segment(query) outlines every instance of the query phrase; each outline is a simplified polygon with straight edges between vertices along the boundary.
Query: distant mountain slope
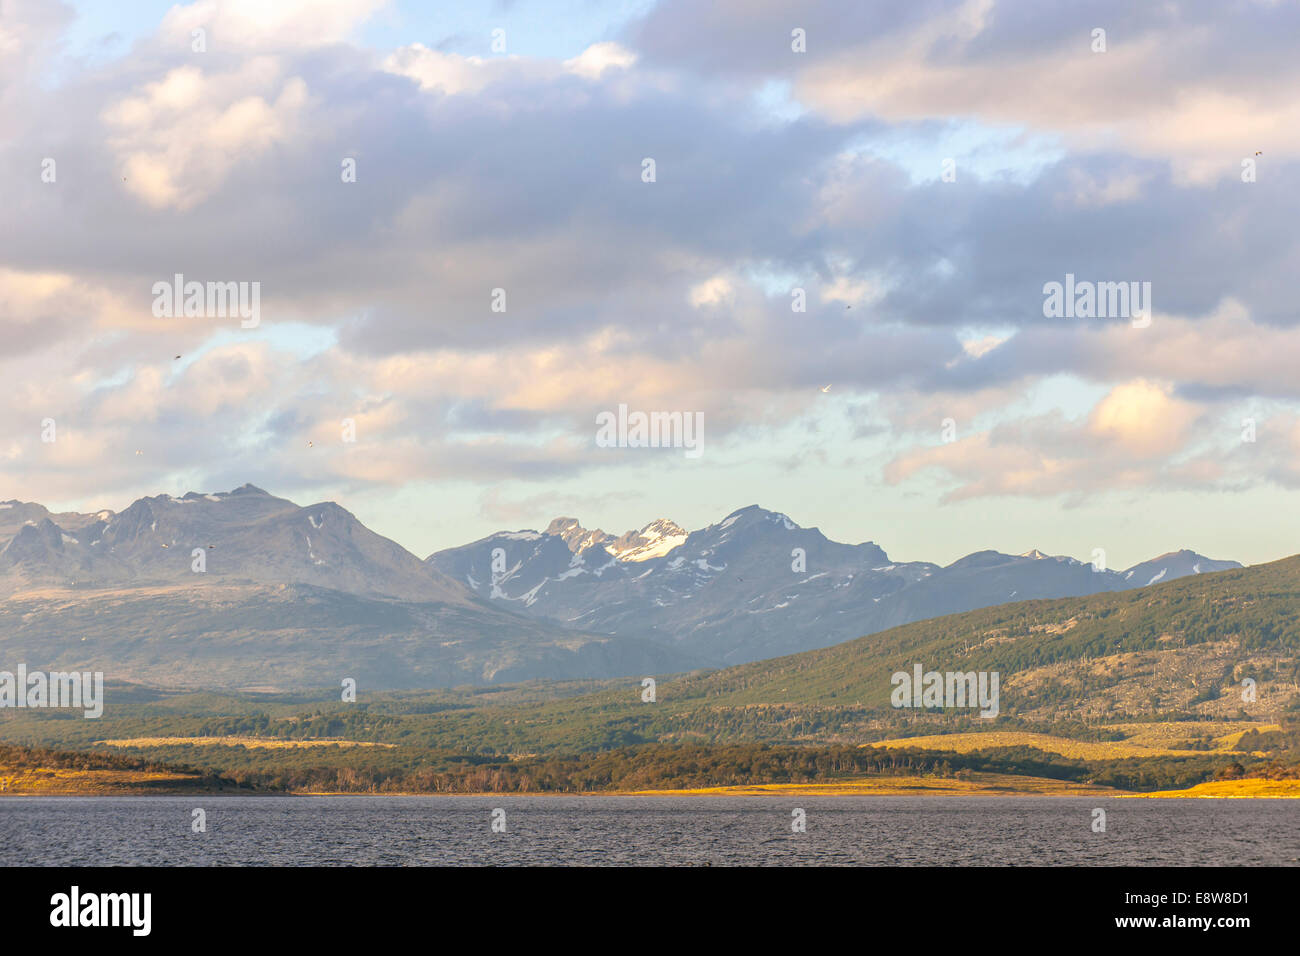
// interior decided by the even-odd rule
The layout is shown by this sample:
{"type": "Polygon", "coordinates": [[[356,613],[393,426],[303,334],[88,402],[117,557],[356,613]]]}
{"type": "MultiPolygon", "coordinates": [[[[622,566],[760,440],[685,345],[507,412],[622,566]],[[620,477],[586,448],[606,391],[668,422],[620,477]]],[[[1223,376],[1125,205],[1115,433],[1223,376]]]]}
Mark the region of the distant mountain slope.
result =
{"type": "Polygon", "coordinates": [[[850,546],[829,540],[816,528],[802,528],[785,515],[750,505],[705,528],[688,534],[664,519],[617,539],[601,531],[587,531],[575,518],[558,518],[544,531],[501,532],[468,545],[434,553],[426,563],[488,599],[565,625],[663,643],[724,664],[755,660],[830,645],[905,623],[1011,601],[1081,595],[1144,586],[1149,579],[1170,580],[1198,572],[1240,567],[1236,562],[1216,561],[1182,550],[1122,572],[1095,571],[1090,564],[1033,551],[1021,557],[983,550],[944,567],[926,562],[894,562],[873,542],[850,546]]]}
{"type": "Polygon", "coordinates": [[[677,686],[683,696],[732,702],[809,703],[836,701],[888,706],[891,673],[918,662],[928,669],[999,671],[1008,712],[1051,708],[1057,700],[1065,710],[1084,711],[1107,695],[1102,692],[1132,681],[1143,690],[1132,701],[1135,713],[1195,708],[1189,702],[1200,693],[1208,710],[1234,714],[1242,705],[1240,694],[1210,696],[1209,691],[1238,686],[1242,676],[1274,681],[1277,694],[1264,709],[1274,711],[1300,699],[1300,555],[1264,565],[1192,576],[1146,588],[1079,597],[1011,603],[913,623],[831,647],[712,672],[684,680],[677,686]],[[1187,670],[1181,676],[1173,661],[1181,658],[1187,670]],[[1152,662],[1165,657],[1168,670],[1152,662]],[[1023,679],[1033,671],[1040,681],[1023,679]],[[1045,687],[1049,676],[1059,687],[1045,687]]]}
{"type": "Polygon", "coordinates": [[[104,512],[57,522],[37,504],[11,509],[32,515],[0,549],[0,589],[46,585],[92,587],[207,582],[259,584],[304,584],[359,595],[467,605],[471,599],[464,588],[430,569],[398,545],[364,527],[353,515],[330,501],[303,508],[248,484],[227,494],[187,494],[180,498],[163,495],[139,499],[121,513],[104,512]],[[194,549],[203,551],[204,572],[193,571],[194,549]]]}
{"type": "Polygon", "coordinates": [[[495,609],[471,604],[423,603],[360,597],[340,591],[300,585],[258,586],[208,585],[66,590],[44,589],[15,594],[0,602],[0,670],[26,663],[30,670],[101,670],[109,681],[127,681],[171,688],[274,690],[337,686],[345,676],[355,678],[362,691],[478,685],[543,678],[557,680],[678,671],[684,666],[681,656],[654,644],[581,633],[495,609]]]}
{"type": "Polygon", "coordinates": [[[8,501],[0,511],[9,538],[0,537],[0,669],[22,661],[32,669],[101,669],[108,678],[183,687],[272,688],[335,685],[349,675],[372,687],[429,687],[538,678],[587,678],[680,669],[702,661],[638,639],[594,634],[517,614],[513,606],[490,602],[431,568],[393,542],[367,529],[348,511],[331,502],[302,507],[247,485],[228,493],[144,497],[120,513],[53,515],[40,506],[8,501]],[[205,569],[195,571],[196,549],[205,569]]]}
{"type": "Polygon", "coordinates": [[[664,518],[618,536],[558,518],[546,531],[505,532],[420,560],[331,501],[302,507],[248,484],[228,493],[143,497],[122,511],[54,514],[40,504],[0,501],[0,661],[100,670],[117,679],[191,687],[301,687],[361,676],[378,687],[433,687],[459,683],[628,676],[720,666],[831,645],[912,621],[1012,601],[1126,589],[1226,566],[1190,552],[1175,552],[1126,572],[1099,572],[1073,559],[979,552],[945,567],[923,562],[896,563],[876,544],[841,545],[781,514],[750,506],[691,534],[664,518]]]}
{"type": "Polygon", "coordinates": [[[1141,587],[1194,574],[1209,573],[1242,567],[1237,562],[1210,560],[1187,549],[1165,554],[1134,566],[1124,572],[1124,578],[1130,586],[1141,587]]]}
{"type": "Polygon", "coordinates": [[[742,741],[859,743],[920,733],[991,731],[998,726],[970,709],[902,709],[891,706],[892,674],[922,665],[924,670],[999,673],[999,720],[1020,727],[1068,727],[1075,732],[1094,726],[1147,726],[1153,720],[1171,722],[1180,741],[1206,733],[1196,720],[1255,722],[1263,732],[1270,721],[1293,719],[1300,710],[1300,556],[1260,566],[1192,576],[1146,588],[1060,599],[1018,602],[912,623],[827,648],[660,680],[655,704],[641,702],[638,683],[547,702],[484,708],[448,715],[429,730],[428,745],[445,745],[468,736],[500,752],[561,752],[657,742],[721,743],[742,741]],[[1242,700],[1242,680],[1255,680],[1255,700],[1242,700]]]}

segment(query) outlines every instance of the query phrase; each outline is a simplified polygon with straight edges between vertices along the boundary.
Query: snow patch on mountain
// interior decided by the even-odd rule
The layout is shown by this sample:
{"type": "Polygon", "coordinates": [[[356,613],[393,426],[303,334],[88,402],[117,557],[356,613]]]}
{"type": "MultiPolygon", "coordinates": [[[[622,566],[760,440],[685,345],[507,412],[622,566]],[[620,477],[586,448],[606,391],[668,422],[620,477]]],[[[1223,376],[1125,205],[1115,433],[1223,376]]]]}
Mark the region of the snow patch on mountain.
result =
{"type": "MultiPolygon", "coordinates": [[[[619,562],[638,562],[664,556],[685,542],[688,536],[686,531],[668,519],[656,519],[639,530],[629,531],[617,538],[599,529],[591,530],[584,528],[576,518],[560,517],[553,520],[545,531],[545,535],[558,535],[576,556],[594,547],[602,547],[619,562]]],[[[533,532],[521,533],[502,533],[499,537],[515,539],[518,535],[529,534],[534,536],[526,540],[535,540],[543,537],[533,532]]]]}
{"type": "Polygon", "coordinates": [[[621,561],[630,562],[639,562],[664,556],[685,542],[688,536],[687,532],[668,519],[659,519],[648,524],[638,532],[630,532],[606,547],[621,561]]]}

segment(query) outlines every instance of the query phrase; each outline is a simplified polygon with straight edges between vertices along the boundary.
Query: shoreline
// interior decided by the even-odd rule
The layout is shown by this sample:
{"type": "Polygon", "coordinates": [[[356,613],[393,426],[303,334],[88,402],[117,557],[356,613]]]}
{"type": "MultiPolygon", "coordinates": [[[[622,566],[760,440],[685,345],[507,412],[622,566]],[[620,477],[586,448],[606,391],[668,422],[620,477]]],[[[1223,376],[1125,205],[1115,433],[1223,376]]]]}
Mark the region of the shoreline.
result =
{"type": "Polygon", "coordinates": [[[980,779],[897,777],[830,781],[823,783],[770,783],[675,789],[588,791],[431,792],[409,791],[375,792],[321,791],[253,792],[222,789],[136,789],[86,786],[69,788],[8,790],[0,791],[0,798],[61,797],[77,798],[98,797],[252,797],[444,797],[477,799],[515,797],[724,797],[789,797],[840,798],[923,797],[937,799],[960,797],[1017,798],[1186,799],[1300,799],[1300,779],[1269,780],[1262,778],[1202,783],[1186,789],[1138,792],[1085,784],[1073,784],[1048,778],[1016,777],[989,774],[980,779]]]}

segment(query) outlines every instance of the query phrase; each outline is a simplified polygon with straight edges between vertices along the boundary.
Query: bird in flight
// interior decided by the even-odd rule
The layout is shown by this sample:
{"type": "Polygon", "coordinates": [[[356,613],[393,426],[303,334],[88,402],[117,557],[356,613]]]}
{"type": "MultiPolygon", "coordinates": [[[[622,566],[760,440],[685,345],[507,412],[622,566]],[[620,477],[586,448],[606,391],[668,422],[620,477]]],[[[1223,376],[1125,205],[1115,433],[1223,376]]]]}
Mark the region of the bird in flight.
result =
{"type": "Polygon", "coordinates": [[[829,384],[824,387],[820,390],[824,393],[828,393],[832,386],[833,385],[829,384]]]}

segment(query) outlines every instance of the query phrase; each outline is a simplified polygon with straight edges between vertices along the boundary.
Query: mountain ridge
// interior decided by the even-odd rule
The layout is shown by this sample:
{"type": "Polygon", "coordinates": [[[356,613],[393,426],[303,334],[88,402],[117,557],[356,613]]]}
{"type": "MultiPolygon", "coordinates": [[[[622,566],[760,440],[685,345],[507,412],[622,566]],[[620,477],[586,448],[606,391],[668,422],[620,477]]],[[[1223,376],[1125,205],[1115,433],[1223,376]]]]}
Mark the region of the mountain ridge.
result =
{"type": "Polygon", "coordinates": [[[0,533],[0,659],[25,661],[30,667],[103,671],[109,678],[187,687],[291,687],[336,683],[347,675],[382,687],[423,687],[537,678],[608,677],[632,672],[677,668],[693,658],[630,638],[611,637],[524,616],[447,578],[391,540],[373,532],[336,502],[320,502],[303,507],[248,484],[229,493],[143,496],[122,511],[63,516],[64,527],[43,506],[12,503],[0,513],[16,513],[0,533]]]}
{"type": "Polygon", "coordinates": [[[557,518],[543,531],[500,532],[422,559],[369,528],[335,501],[300,506],[247,483],[228,492],[144,496],[120,511],[54,513],[39,503],[0,501],[0,651],[63,666],[101,665],[126,671],[135,679],[197,685],[203,674],[225,686],[297,686],[351,669],[387,686],[426,686],[539,678],[596,678],[724,666],[825,647],[910,622],[1013,601],[1129,589],[1239,565],[1181,549],[1120,572],[1100,572],[1072,558],[979,551],[944,566],[928,562],[895,562],[873,541],[845,545],[782,514],[750,504],[692,532],[663,517],[618,536],[584,528],[576,518],[557,518]]]}
{"type": "Polygon", "coordinates": [[[575,517],[556,518],[541,532],[530,529],[489,535],[469,545],[433,552],[425,562],[488,598],[564,624],[681,646],[726,665],[822,647],[916,620],[1024,599],[1074,596],[1134,587],[1195,573],[1242,567],[1238,562],[1214,560],[1189,551],[1174,551],[1121,571],[1095,570],[1091,564],[1034,550],[1018,556],[991,550],[977,551],[944,565],[921,561],[895,562],[873,540],[853,545],[832,541],[816,528],[802,528],[787,515],[750,504],[705,527],[671,540],[673,545],[628,561],[603,531],[588,532],[575,517]]]}

